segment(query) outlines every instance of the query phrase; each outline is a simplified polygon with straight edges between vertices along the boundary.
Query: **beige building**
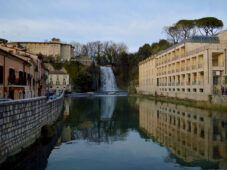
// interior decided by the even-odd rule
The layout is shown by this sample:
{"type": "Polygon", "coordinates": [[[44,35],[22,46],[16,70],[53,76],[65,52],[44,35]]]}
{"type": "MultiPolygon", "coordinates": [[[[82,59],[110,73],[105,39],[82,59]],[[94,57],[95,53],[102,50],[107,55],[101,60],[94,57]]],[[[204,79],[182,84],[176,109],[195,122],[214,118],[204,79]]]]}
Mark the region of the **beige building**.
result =
{"type": "Polygon", "coordinates": [[[48,77],[49,90],[51,91],[55,91],[62,90],[67,92],[71,92],[71,87],[69,74],[64,70],[53,70],[55,71],[50,71],[48,77]]]}
{"type": "Polygon", "coordinates": [[[218,163],[221,169],[225,169],[227,166],[226,162],[227,158],[226,146],[227,138],[226,139],[227,130],[224,125],[227,120],[227,116],[225,113],[209,112],[208,111],[184,106],[157,102],[145,99],[143,99],[138,102],[139,104],[139,123],[140,129],[144,132],[149,136],[151,136],[153,140],[168,148],[171,152],[174,155],[187,163],[192,163],[202,161],[210,161],[214,163],[218,163]]]}
{"type": "Polygon", "coordinates": [[[208,101],[210,95],[222,95],[227,94],[227,30],[226,30],[213,37],[195,37],[180,43],[161,52],[156,55],[150,57],[143,61],[139,63],[139,85],[138,92],[145,94],[170,96],[171,97],[185,98],[197,100],[203,100],[208,101]]]}
{"type": "Polygon", "coordinates": [[[70,44],[63,43],[59,41],[52,41],[48,42],[11,42],[7,44],[15,46],[20,46],[26,48],[28,51],[29,52],[36,54],[41,54],[45,56],[52,57],[56,59],[60,59],[69,61],[74,55],[74,47],[70,44]]]}

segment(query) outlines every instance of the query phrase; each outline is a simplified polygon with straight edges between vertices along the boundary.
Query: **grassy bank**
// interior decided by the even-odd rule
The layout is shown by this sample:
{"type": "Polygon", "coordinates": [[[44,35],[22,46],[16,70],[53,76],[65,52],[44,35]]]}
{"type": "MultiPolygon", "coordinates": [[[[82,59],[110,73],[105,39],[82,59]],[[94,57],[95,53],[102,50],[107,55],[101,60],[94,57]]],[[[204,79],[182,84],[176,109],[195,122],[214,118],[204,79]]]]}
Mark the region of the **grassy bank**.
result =
{"type": "Polygon", "coordinates": [[[134,95],[130,95],[132,96],[136,96],[141,98],[145,98],[151,100],[155,100],[160,102],[169,103],[180,105],[183,105],[189,107],[193,107],[201,109],[217,111],[223,112],[227,112],[227,105],[215,104],[213,104],[207,101],[196,101],[188,99],[183,99],[168,97],[159,96],[145,95],[138,94],[134,95]]]}

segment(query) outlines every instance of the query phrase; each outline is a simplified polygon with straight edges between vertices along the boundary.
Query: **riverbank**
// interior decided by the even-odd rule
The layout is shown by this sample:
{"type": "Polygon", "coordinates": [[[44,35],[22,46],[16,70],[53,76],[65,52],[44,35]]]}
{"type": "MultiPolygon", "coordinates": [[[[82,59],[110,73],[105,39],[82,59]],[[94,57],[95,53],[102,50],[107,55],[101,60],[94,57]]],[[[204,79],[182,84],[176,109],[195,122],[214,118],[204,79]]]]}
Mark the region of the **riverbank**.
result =
{"type": "Polygon", "coordinates": [[[145,98],[148,99],[162,102],[167,103],[177,104],[182,105],[189,107],[193,107],[201,109],[217,111],[224,112],[222,111],[227,112],[227,105],[223,104],[215,104],[208,101],[196,101],[188,99],[182,99],[170,97],[162,96],[143,95],[141,95],[143,94],[132,94],[129,96],[136,96],[141,98],[145,98]]]}

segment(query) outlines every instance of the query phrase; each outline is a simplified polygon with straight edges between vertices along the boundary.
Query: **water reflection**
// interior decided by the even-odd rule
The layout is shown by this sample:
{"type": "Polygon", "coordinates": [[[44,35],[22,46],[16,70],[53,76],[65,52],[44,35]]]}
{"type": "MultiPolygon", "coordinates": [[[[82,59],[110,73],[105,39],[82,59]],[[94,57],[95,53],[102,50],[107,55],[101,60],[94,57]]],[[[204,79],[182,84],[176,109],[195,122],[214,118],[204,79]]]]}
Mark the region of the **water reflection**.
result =
{"type": "MultiPolygon", "coordinates": [[[[70,115],[66,119],[66,128],[67,129],[63,128],[63,136],[67,136],[71,135],[71,137],[68,137],[68,141],[73,139],[82,140],[86,140],[90,142],[94,142],[101,143],[101,142],[110,143],[114,141],[123,140],[126,136],[127,127],[121,128],[122,124],[124,127],[125,123],[121,122],[122,116],[117,116],[119,112],[115,110],[121,109],[124,105],[127,107],[123,109],[130,110],[130,108],[128,103],[127,98],[118,99],[118,107],[116,108],[117,101],[115,96],[99,96],[101,97],[89,98],[74,98],[69,108],[70,115]]],[[[62,138],[62,142],[68,142],[63,139],[67,138],[62,138]]]]}
{"type": "Polygon", "coordinates": [[[108,96],[103,96],[101,99],[101,120],[103,121],[108,120],[106,121],[110,120],[113,114],[116,104],[116,96],[112,96],[106,97],[108,96]]]}
{"type": "Polygon", "coordinates": [[[71,169],[151,169],[166,169],[170,170],[183,169],[227,169],[227,113],[212,112],[184,106],[157,102],[141,98],[129,97],[100,96],[98,97],[65,98],[65,110],[63,116],[64,124],[61,122],[56,135],[47,145],[39,144],[35,152],[30,153],[23,157],[19,155],[19,161],[8,164],[0,168],[1,169],[36,169],[44,169],[47,163],[46,169],[50,170],[71,169]],[[55,144],[55,149],[52,149],[55,144]]]}
{"type": "Polygon", "coordinates": [[[223,169],[227,169],[227,114],[207,111],[173,104],[161,103],[148,100],[139,100],[139,124],[141,129],[155,141],[168,148],[171,152],[171,156],[176,157],[177,161],[182,164],[191,165],[198,165],[198,161],[201,162],[200,166],[207,168],[215,167],[216,165],[223,169]],[[202,163],[201,161],[207,161],[202,163]]]}

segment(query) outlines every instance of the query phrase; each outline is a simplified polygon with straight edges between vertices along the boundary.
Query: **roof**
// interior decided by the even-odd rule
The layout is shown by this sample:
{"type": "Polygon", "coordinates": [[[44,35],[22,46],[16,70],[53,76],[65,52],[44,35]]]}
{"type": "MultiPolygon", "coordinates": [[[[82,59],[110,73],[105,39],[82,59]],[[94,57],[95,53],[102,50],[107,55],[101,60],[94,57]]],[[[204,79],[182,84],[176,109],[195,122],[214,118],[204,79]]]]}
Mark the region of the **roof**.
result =
{"type": "Polygon", "coordinates": [[[0,45],[0,51],[2,51],[14,57],[27,63],[28,64],[30,64],[27,57],[21,56],[22,55],[13,54],[15,53],[11,50],[14,50],[0,45]]]}
{"type": "Polygon", "coordinates": [[[74,47],[70,44],[59,42],[54,41],[44,42],[38,42],[26,41],[22,41],[20,42],[8,42],[8,44],[55,44],[64,45],[68,45],[72,47],[74,47]]]}

